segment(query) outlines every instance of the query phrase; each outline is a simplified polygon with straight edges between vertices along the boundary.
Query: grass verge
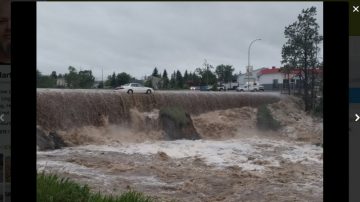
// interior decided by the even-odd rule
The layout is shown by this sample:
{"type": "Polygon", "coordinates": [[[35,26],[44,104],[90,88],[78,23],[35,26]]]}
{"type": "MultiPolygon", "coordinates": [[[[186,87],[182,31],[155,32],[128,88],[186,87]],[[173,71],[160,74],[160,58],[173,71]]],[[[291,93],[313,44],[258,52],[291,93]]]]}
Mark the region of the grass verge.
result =
{"type": "Polygon", "coordinates": [[[87,185],[83,186],[70,180],[67,178],[61,178],[53,174],[37,173],[37,202],[154,202],[155,200],[148,196],[142,195],[144,194],[134,191],[129,191],[124,193],[119,196],[105,195],[98,193],[92,193],[87,185]]]}

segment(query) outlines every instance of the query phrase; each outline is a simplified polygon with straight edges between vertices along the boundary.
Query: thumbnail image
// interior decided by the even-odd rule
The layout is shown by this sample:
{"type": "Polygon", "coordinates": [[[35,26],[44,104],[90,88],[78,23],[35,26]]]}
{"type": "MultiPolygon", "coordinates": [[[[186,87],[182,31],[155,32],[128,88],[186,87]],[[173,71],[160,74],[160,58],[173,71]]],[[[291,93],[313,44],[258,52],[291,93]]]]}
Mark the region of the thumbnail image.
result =
{"type": "Polygon", "coordinates": [[[323,201],[323,73],[322,53],[323,49],[323,6],[320,2],[93,2],[37,2],[37,13],[37,201],[46,201],[204,201],[323,201]]]}

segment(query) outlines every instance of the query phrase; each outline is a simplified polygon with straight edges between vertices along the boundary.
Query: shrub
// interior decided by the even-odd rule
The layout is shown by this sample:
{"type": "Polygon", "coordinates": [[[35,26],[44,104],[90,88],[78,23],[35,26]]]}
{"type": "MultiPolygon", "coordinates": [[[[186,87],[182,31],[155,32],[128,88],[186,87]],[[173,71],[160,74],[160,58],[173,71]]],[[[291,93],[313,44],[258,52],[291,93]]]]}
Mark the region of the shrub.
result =
{"type": "Polygon", "coordinates": [[[273,117],[270,111],[267,107],[266,105],[261,105],[263,106],[258,107],[257,116],[257,127],[262,130],[277,130],[281,127],[280,122],[279,122],[275,119],[273,117]]]}

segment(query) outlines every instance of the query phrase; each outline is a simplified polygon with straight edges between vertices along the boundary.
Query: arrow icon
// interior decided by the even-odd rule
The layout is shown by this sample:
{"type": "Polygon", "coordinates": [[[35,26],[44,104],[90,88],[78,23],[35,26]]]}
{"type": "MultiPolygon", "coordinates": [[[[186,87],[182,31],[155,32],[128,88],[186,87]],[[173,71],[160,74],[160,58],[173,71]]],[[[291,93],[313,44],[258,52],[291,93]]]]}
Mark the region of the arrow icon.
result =
{"type": "Polygon", "coordinates": [[[358,122],[360,118],[360,116],[357,114],[355,114],[356,117],[355,122],[358,122]]]}
{"type": "Polygon", "coordinates": [[[2,114],[0,115],[0,119],[3,123],[4,121],[4,117],[3,119],[4,114],[2,114]]]}

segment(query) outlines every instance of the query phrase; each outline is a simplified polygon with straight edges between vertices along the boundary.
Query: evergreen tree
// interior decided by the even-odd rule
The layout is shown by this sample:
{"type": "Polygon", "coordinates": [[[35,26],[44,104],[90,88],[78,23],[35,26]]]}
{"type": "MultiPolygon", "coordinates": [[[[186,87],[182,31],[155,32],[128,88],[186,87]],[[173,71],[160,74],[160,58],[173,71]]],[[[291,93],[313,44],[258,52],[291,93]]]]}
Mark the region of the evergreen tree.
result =
{"type": "Polygon", "coordinates": [[[176,87],[176,73],[175,70],[171,76],[170,83],[170,88],[175,89],[176,87]]]}
{"type": "Polygon", "coordinates": [[[315,6],[307,9],[303,9],[296,22],[286,27],[284,32],[287,42],[283,45],[282,52],[282,64],[284,64],[283,72],[288,73],[294,69],[298,70],[300,79],[300,83],[302,83],[304,92],[303,94],[303,98],[305,105],[305,111],[309,111],[315,105],[313,105],[315,98],[314,92],[315,82],[315,75],[317,72],[319,65],[317,55],[320,50],[317,45],[323,40],[323,37],[319,35],[319,26],[316,20],[315,16],[317,12],[315,6]]]}
{"type": "Polygon", "coordinates": [[[184,84],[183,78],[181,72],[178,70],[177,69],[176,76],[176,88],[178,88],[182,89],[184,84]]]}
{"type": "Polygon", "coordinates": [[[156,66],[153,71],[152,76],[156,77],[160,77],[156,66]]]}
{"type": "Polygon", "coordinates": [[[51,75],[50,76],[55,79],[57,79],[58,75],[57,77],[56,71],[52,71],[51,75]]]}
{"type": "Polygon", "coordinates": [[[162,76],[163,86],[161,87],[165,89],[169,88],[169,80],[166,69],[165,68],[162,76]]]}

